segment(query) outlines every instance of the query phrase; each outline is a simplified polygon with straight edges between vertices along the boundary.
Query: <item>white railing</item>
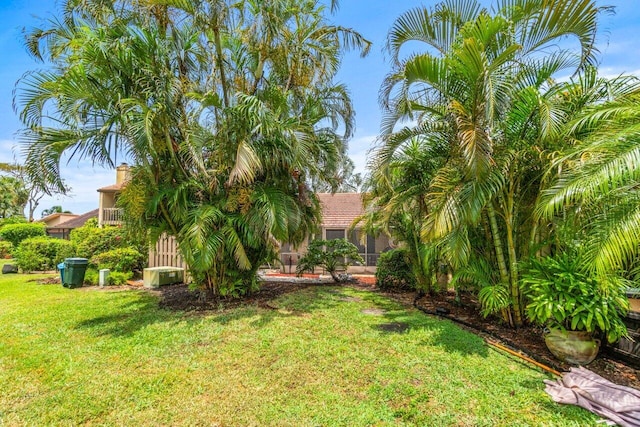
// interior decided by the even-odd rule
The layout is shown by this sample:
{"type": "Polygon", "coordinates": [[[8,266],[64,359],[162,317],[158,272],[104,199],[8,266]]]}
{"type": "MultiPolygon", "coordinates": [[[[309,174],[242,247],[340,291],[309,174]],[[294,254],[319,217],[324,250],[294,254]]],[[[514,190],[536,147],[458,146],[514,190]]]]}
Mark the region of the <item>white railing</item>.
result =
{"type": "Polygon", "coordinates": [[[111,225],[117,225],[122,223],[123,217],[123,210],[120,208],[103,208],[102,217],[102,224],[111,225]]]}

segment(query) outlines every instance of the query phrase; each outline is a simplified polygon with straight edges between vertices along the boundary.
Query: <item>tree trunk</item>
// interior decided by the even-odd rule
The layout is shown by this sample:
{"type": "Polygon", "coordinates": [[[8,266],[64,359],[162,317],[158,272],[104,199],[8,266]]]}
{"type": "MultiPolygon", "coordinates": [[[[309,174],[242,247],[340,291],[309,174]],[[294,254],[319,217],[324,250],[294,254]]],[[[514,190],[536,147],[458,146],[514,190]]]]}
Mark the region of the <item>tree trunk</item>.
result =
{"type": "Polygon", "coordinates": [[[507,239],[508,254],[510,270],[510,290],[513,308],[513,320],[514,326],[518,327],[522,325],[522,313],[521,298],[518,281],[518,276],[517,255],[514,237],[513,222],[513,195],[510,191],[507,197],[505,219],[507,239]]]}

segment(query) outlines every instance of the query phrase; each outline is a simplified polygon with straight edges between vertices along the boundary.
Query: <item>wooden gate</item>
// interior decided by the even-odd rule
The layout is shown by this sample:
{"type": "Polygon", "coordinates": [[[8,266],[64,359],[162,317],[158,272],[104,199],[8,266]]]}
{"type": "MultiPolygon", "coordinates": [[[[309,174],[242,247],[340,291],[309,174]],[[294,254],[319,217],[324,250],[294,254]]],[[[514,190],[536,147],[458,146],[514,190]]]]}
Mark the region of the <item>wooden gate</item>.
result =
{"type": "Polygon", "coordinates": [[[170,236],[166,235],[161,236],[156,244],[155,248],[150,249],[149,258],[149,267],[154,267],[167,266],[184,268],[187,271],[187,266],[180,254],[178,248],[177,240],[172,236],[170,236]]]}

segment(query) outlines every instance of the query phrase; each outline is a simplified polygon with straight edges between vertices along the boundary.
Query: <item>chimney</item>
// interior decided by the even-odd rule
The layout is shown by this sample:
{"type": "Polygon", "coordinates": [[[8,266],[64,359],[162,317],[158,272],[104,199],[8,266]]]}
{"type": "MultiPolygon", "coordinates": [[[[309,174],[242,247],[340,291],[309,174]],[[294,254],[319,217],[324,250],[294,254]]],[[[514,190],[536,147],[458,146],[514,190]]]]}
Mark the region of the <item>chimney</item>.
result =
{"type": "Polygon", "coordinates": [[[122,184],[130,180],[131,176],[130,166],[126,163],[121,163],[116,169],[116,185],[122,184]]]}

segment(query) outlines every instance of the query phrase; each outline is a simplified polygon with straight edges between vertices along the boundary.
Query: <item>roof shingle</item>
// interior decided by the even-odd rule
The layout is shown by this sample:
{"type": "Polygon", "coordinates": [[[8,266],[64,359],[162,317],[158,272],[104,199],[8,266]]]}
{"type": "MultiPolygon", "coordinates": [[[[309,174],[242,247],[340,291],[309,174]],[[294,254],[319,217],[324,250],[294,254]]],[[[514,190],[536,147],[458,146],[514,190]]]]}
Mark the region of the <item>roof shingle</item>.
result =
{"type": "Polygon", "coordinates": [[[323,219],[322,224],[323,228],[349,228],[355,218],[363,214],[364,212],[362,197],[362,193],[337,193],[333,194],[327,193],[318,193],[317,196],[321,203],[323,219]]]}

